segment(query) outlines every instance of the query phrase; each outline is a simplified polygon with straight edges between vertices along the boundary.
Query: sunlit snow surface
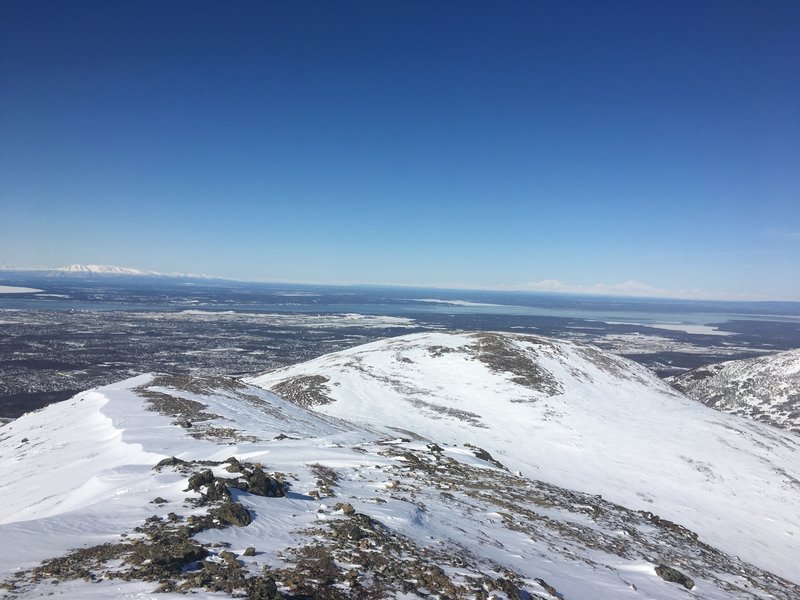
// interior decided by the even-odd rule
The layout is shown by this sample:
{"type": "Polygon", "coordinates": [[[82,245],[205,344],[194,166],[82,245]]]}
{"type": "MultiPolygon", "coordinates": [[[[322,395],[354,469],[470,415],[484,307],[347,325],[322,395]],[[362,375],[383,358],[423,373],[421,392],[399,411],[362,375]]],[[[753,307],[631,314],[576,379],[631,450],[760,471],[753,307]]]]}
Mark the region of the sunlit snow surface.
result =
{"type": "MultiPolygon", "coordinates": [[[[518,576],[519,586],[534,599],[549,597],[540,579],[566,598],[685,598],[689,591],[654,574],[661,561],[680,569],[697,582],[691,594],[703,598],[757,598],[746,590],[768,589],[773,598],[790,599],[800,593],[797,586],[757,571],[749,562],[797,583],[799,475],[800,451],[795,436],[708,409],[679,395],[639,366],[585,346],[517,336],[422,334],[366,345],[257,378],[266,387],[293,380],[299,386],[282,388],[296,399],[335,401],[306,409],[263,390],[221,378],[143,376],[87,392],[23,417],[0,429],[0,581],[74,548],[118,541],[151,516],[198,514],[204,510],[184,503],[198,494],[187,490],[187,475],[171,468],[152,470],[163,457],[224,462],[230,456],[263,464],[265,471],[284,473],[291,486],[286,497],[273,499],[240,492],[235,498],[249,509],[254,521],[248,526],[206,530],[195,536],[202,543],[226,542],[238,556],[250,545],[258,551],[243,561],[251,573],[293,564],[292,550],[325,541],[324,530],[349,519],[335,504],[345,501],[404,541],[406,558],[427,557],[457,583],[510,571],[518,576]],[[173,417],[151,410],[144,391],[202,403],[212,419],[182,428],[173,417]],[[321,465],[338,476],[330,496],[312,497],[321,465]],[[680,526],[666,526],[641,508],[700,534],[699,542],[680,526]],[[510,470],[503,470],[477,447],[489,452],[510,470]],[[150,503],[158,496],[170,501],[162,505],[150,503]]],[[[55,595],[63,597],[167,597],[151,594],[158,584],[105,578],[98,582],[26,583],[22,596],[55,595]]],[[[486,589],[498,598],[508,597],[498,590],[486,589]]],[[[220,597],[199,589],[199,597],[220,597]]],[[[391,553],[385,545],[369,551],[391,553]]]]}
{"type": "Polygon", "coordinates": [[[670,383],[694,399],[716,409],[762,421],[800,434],[800,350],[792,350],[758,358],[728,361],[699,368],[669,379],[670,383]]]}
{"type": "Polygon", "coordinates": [[[685,398],[638,364],[570,342],[498,335],[542,367],[562,387],[554,392],[512,382],[509,373],[495,371],[478,359],[481,334],[426,333],[377,342],[255,377],[250,382],[267,388],[297,376],[316,374],[329,378],[327,389],[334,402],[317,406],[318,411],[365,423],[400,426],[432,439],[453,444],[472,443],[490,450],[512,470],[568,488],[596,494],[629,507],[656,512],[699,533],[703,540],[784,576],[797,578],[797,559],[800,548],[800,440],[775,429],[714,411],[685,398]]]}

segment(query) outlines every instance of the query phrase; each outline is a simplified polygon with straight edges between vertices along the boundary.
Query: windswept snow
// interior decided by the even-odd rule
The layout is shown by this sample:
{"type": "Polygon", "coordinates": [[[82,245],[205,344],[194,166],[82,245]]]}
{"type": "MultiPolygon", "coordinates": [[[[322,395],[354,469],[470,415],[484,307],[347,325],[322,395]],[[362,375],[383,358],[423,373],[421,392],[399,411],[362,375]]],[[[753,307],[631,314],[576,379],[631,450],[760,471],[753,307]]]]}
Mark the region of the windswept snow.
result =
{"type": "Polygon", "coordinates": [[[664,600],[688,597],[792,600],[800,595],[793,559],[797,556],[798,446],[795,436],[710,410],[681,396],[640,367],[589,347],[530,337],[492,334],[425,334],[370,344],[258,378],[259,385],[279,388],[286,398],[230,378],[155,374],[88,391],[0,427],[0,596],[170,598],[169,590],[192,591],[195,597],[253,597],[380,598],[548,598],[614,600],[628,596],[664,600]],[[257,493],[257,472],[281,493],[257,493]],[[248,518],[240,522],[221,516],[235,507],[248,518]]]}
{"type": "Polygon", "coordinates": [[[319,377],[316,411],[364,423],[399,427],[430,439],[451,444],[472,443],[489,450],[510,469],[567,488],[600,495],[625,506],[651,511],[697,532],[704,541],[788,577],[796,577],[796,557],[800,555],[800,514],[790,507],[800,505],[800,441],[794,436],[709,409],[681,395],[639,365],[588,346],[522,335],[423,333],[372,343],[252,378],[251,384],[283,391],[301,388],[306,377],[319,377]]]}
{"type": "MultiPolygon", "coordinates": [[[[0,429],[0,466],[4,475],[0,487],[0,538],[4,542],[0,552],[0,574],[7,574],[80,546],[118,540],[120,533],[129,533],[155,511],[151,502],[155,497],[180,498],[187,483],[179,473],[154,472],[152,467],[164,457],[221,461],[230,456],[269,456],[274,437],[282,435],[298,439],[312,437],[320,455],[330,435],[351,443],[365,438],[365,429],[322,415],[317,415],[256,388],[250,388],[229,380],[225,387],[210,388],[207,380],[144,375],[82,394],[23,416],[0,429]],[[185,429],[168,416],[155,411],[145,401],[147,395],[168,392],[190,404],[201,397],[208,414],[218,418],[206,425],[185,429]],[[184,389],[168,389],[158,384],[172,381],[184,389]],[[198,394],[199,389],[211,394],[198,394]]],[[[227,381],[219,378],[210,380],[222,385],[227,381]]]]}

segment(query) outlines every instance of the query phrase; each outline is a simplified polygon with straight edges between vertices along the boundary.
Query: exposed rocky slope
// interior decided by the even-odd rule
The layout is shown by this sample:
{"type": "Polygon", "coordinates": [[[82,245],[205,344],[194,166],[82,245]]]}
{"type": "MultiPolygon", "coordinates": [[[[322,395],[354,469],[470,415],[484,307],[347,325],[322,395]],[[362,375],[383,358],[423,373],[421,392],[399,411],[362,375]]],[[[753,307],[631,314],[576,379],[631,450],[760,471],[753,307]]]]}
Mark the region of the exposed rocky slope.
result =
{"type": "MultiPolygon", "coordinates": [[[[628,429],[602,441],[608,451],[595,457],[589,440],[607,433],[597,423],[601,411],[619,429],[627,395],[637,393],[644,408],[659,407],[667,427],[659,428],[655,414],[628,420],[652,422],[653,445],[664,446],[678,418],[717,413],[679,396],[637,367],[589,348],[510,336],[407,336],[391,347],[406,382],[421,374],[442,377],[424,405],[394,406],[399,418],[375,398],[372,418],[365,420],[352,403],[353,421],[320,412],[344,406],[346,370],[338,381],[331,365],[342,357],[332,354],[325,374],[302,373],[281,381],[291,401],[233,379],[147,375],[92,391],[24,416],[0,429],[0,540],[0,595],[31,597],[52,594],[67,598],[172,597],[191,591],[195,597],[302,598],[379,598],[383,597],[567,599],[672,598],[798,598],[800,588],[785,566],[796,554],[798,488],[790,484],[800,455],[792,436],[744,421],[724,415],[708,436],[729,441],[730,461],[744,460],[753,473],[733,481],[719,456],[698,457],[692,447],[683,450],[696,464],[686,471],[676,467],[668,446],[659,455],[646,445],[639,451],[663,461],[651,465],[652,498],[627,505],[597,491],[614,473],[628,429]],[[678,493],[655,497],[661,490],[692,484],[716,494],[721,510],[705,514],[724,534],[720,542],[660,510],[703,497],[678,493]],[[582,452],[596,473],[578,469],[571,485],[558,485],[544,449],[552,428],[551,453],[582,452]],[[443,392],[458,381],[476,387],[485,404],[449,406],[443,392]],[[763,529],[757,535],[743,523],[731,525],[732,515],[722,496],[732,491],[763,529]],[[512,423],[546,400],[551,404],[546,422],[528,421],[529,435],[518,439],[512,423]],[[762,505],[752,505],[748,489],[780,468],[784,476],[763,486],[762,505]],[[732,547],[743,543],[764,552],[747,558],[732,547]],[[563,428],[568,421],[578,435],[570,446],[563,428]],[[496,429],[502,412],[510,414],[506,429],[496,429]],[[705,471],[706,485],[686,476],[705,471]],[[780,537],[765,525],[780,520],[780,537]],[[439,363],[459,357],[440,373],[439,363]]],[[[383,343],[362,347],[356,361],[360,378],[385,351],[383,343]]],[[[389,405],[400,401],[388,364],[377,370],[389,405]]]]}
{"type": "Polygon", "coordinates": [[[800,349],[744,360],[728,361],[692,370],[667,380],[677,389],[694,399],[716,409],[767,423],[800,434],[800,349]]]}

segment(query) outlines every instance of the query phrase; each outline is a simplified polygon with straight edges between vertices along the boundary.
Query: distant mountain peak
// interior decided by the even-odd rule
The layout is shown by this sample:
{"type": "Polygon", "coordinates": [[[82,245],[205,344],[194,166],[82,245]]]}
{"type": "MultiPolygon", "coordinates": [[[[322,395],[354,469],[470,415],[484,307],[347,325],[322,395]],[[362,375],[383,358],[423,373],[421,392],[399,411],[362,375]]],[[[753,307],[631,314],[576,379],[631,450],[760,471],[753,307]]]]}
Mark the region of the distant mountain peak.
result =
{"type": "Polygon", "coordinates": [[[54,270],[70,273],[97,274],[135,275],[160,275],[162,273],[112,265],[85,264],[71,264],[54,270]]]}
{"type": "Polygon", "coordinates": [[[174,277],[211,278],[211,276],[195,273],[166,273],[155,271],[138,269],[113,265],[87,264],[80,264],[76,263],[54,269],[55,272],[81,275],[106,275],[129,276],[166,277],[174,277]]]}

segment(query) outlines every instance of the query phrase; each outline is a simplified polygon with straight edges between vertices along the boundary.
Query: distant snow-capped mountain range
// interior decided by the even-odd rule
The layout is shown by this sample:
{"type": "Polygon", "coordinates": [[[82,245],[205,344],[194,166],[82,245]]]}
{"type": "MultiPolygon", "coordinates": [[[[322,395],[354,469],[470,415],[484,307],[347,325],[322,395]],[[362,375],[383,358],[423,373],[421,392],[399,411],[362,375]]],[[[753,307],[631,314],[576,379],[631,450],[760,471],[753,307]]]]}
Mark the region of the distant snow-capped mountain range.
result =
{"type": "Polygon", "coordinates": [[[0,589],[20,596],[58,595],[65,598],[152,597],[152,593],[191,592],[195,597],[304,598],[565,598],[678,600],[690,596],[710,600],[800,597],[796,566],[800,548],[800,439],[791,433],[709,408],[682,395],[639,365],[589,346],[539,337],[507,334],[435,332],[402,336],[357,347],[244,380],[151,374],[89,391],[20,418],[0,429],[0,589]]]}
{"type": "Polygon", "coordinates": [[[67,266],[54,269],[56,271],[68,273],[91,274],[129,275],[136,276],[160,276],[165,274],[154,271],[136,269],[111,265],[102,265],[90,264],[86,265],[80,264],[72,264],[67,266]]]}
{"type": "Polygon", "coordinates": [[[190,278],[217,279],[216,277],[197,273],[167,273],[110,265],[88,264],[71,264],[63,267],[21,267],[4,265],[0,266],[0,270],[13,271],[32,271],[58,274],[104,276],[159,277],[190,278]]]}

